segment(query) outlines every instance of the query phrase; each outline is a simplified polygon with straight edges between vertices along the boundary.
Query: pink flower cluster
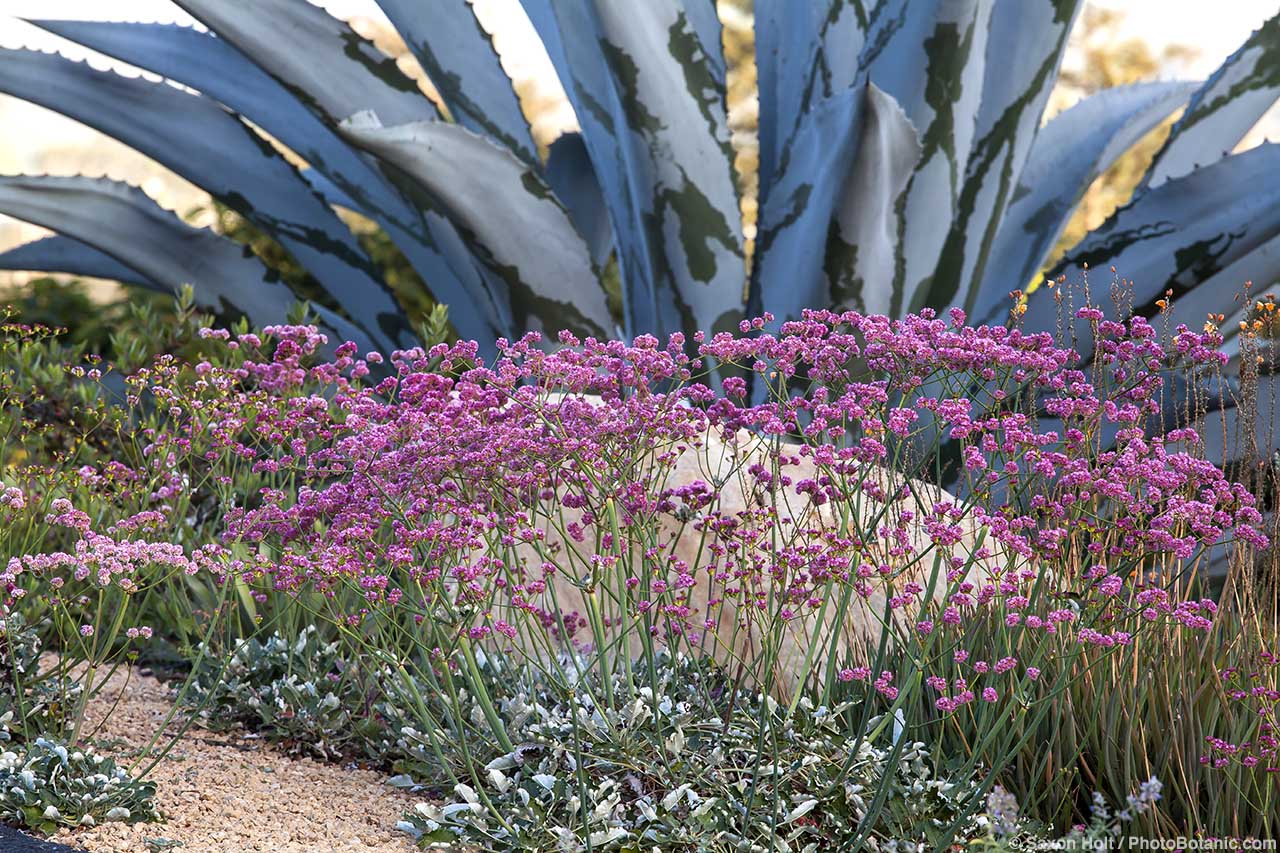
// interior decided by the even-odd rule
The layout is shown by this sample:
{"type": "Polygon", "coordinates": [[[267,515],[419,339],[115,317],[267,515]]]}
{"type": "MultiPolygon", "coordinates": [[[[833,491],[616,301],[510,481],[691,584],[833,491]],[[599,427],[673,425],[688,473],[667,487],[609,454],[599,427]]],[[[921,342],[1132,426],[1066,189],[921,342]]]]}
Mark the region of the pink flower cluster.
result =
{"type": "MultiPolygon", "coordinates": [[[[575,614],[552,614],[538,602],[555,572],[603,579],[620,570],[632,613],[686,634],[715,625],[717,616],[690,606],[690,589],[711,585],[710,609],[732,604],[737,614],[774,607],[786,622],[819,608],[832,589],[849,587],[866,601],[882,591],[890,609],[909,613],[920,637],[962,635],[977,613],[995,614],[1005,626],[1103,648],[1130,643],[1142,621],[1168,620],[1201,631],[1212,617],[1212,602],[1175,601],[1142,583],[1142,570],[1188,560],[1201,548],[1233,536],[1261,545],[1252,497],[1194,453],[1194,431],[1154,432],[1163,370],[1211,366],[1220,359],[1214,336],[1181,329],[1165,344],[1144,320],[1098,323],[1097,368],[1087,371],[1046,335],[998,328],[967,328],[959,311],[943,320],[929,312],[903,319],[814,311],[768,334],[769,317],[694,342],[641,336],[631,343],[562,337],[551,353],[535,335],[499,343],[500,358],[485,366],[470,343],[395,352],[385,366],[344,344],[333,361],[311,365],[323,338],[312,329],[279,327],[258,336],[209,332],[245,356],[234,368],[197,364],[195,381],[180,382],[181,365],[161,363],[134,381],[169,407],[179,430],[152,437],[155,458],[182,457],[199,437],[210,459],[227,452],[258,472],[290,478],[297,489],[267,488],[229,515],[229,537],[280,546],[232,565],[250,581],[266,577],[280,590],[359,588],[371,607],[408,607],[419,621],[453,625],[476,640],[513,637],[512,612],[522,612],[556,636],[582,624],[575,614]],[[717,435],[733,444],[745,430],[773,451],[741,472],[764,500],[732,511],[722,506],[723,481],[671,482],[680,453],[717,435]],[[886,490],[875,472],[952,443],[968,499],[889,513],[909,492],[886,490]],[[852,531],[778,513],[776,495],[826,508],[862,501],[886,508],[880,523],[852,531]],[[906,532],[914,517],[944,561],[946,596],[931,610],[922,584],[906,579],[901,567],[926,558],[906,532]],[[662,519],[679,519],[706,542],[697,561],[684,560],[660,532],[662,519]],[[1081,605],[1032,593],[1046,568],[1081,605]],[[1003,570],[981,583],[965,579],[973,559],[1006,561],[1003,570]],[[974,518],[989,537],[977,554],[964,551],[964,529],[974,518]],[[1101,454],[1095,445],[1109,430],[1115,441],[1101,454]],[[593,552],[580,562],[564,543],[593,552]]],[[[996,665],[948,679],[947,704],[1002,695],[996,683],[971,688],[975,678],[1017,678],[1017,664],[996,665]]]]}
{"type": "MultiPolygon", "coordinates": [[[[79,536],[73,550],[14,558],[0,578],[14,598],[24,595],[24,574],[58,587],[71,579],[133,591],[144,568],[195,573],[226,554],[144,539],[191,490],[192,471],[212,468],[216,482],[232,487],[248,473],[268,485],[225,511],[226,538],[251,545],[229,568],[244,579],[286,591],[358,589],[366,606],[345,616],[354,624],[376,609],[406,610],[424,629],[500,644],[518,639],[522,619],[563,643],[587,624],[582,614],[554,612],[545,595],[558,573],[591,590],[602,585],[626,604],[608,618],[647,624],[655,635],[697,636],[730,620],[802,620],[845,591],[898,615],[921,645],[948,651],[927,679],[944,713],[980,700],[993,703],[1040,679],[1045,660],[983,648],[971,626],[992,621],[1037,643],[1098,651],[1130,644],[1146,624],[1161,623],[1199,631],[1211,624],[1213,602],[1174,600],[1153,577],[1173,572],[1205,547],[1232,537],[1263,545],[1252,495],[1195,454],[1194,429],[1160,430],[1160,391],[1167,371],[1211,369],[1221,361],[1219,337],[1182,328],[1165,340],[1144,320],[1097,321],[1092,366],[1044,334],[966,325],[962,311],[900,319],[812,310],[770,332],[771,317],[743,323],[738,334],[604,342],[563,334],[550,352],[537,335],[498,343],[499,358],[483,365],[472,342],[360,357],[351,343],[320,359],[325,340],[314,328],[283,326],[243,335],[207,329],[204,336],[227,346],[226,357],[189,366],[166,356],[128,380],[131,400],[152,399],[165,425],[145,434],[151,507],[99,533],[67,502],[55,503],[51,519],[79,536]],[[746,460],[730,474],[707,470],[690,480],[673,478],[681,459],[716,440],[746,460]],[[911,481],[883,477],[890,468],[929,478],[934,460],[949,461],[946,476],[961,498],[918,499],[911,481]],[[919,576],[936,559],[941,571],[933,590],[919,576]],[[831,523],[855,505],[864,524],[831,523]],[[967,537],[975,525],[987,538],[978,546],[967,537]],[[698,549],[679,549],[684,536],[700,540],[698,549]],[[979,578],[969,572],[975,562],[991,568],[979,578]]],[[[840,663],[838,680],[861,683],[890,701],[900,692],[893,673],[840,663]]],[[[125,470],[82,473],[85,485],[136,476],[125,470]]]]}
{"type": "MultiPolygon", "coordinates": [[[[57,498],[52,503],[46,522],[75,531],[79,537],[73,550],[12,556],[0,574],[0,583],[11,601],[27,596],[28,586],[23,575],[32,574],[57,597],[69,581],[92,584],[98,588],[114,587],[130,595],[155,578],[149,573],[154,568],[169,569],[192,575],[209,565],[222,548],[215,544],[198,549],[189,556],[180,545],[119,537],[121,533],[128,532],[153,519],[155,513],[147,512],[124,519],[104,533],[94,532],[88,515],[74,507],[67,498],[57,498]]],[[[85,636],[92,635],[93,625],[81,628],[85,636]]]]}
{"type": "Polygon", "coordinates": [[[1247,667],[1230,667],[1220,673],[1225,702],[1231,709],[1243,711],[1252,721],[1249,737],[1239,742],[1211,736],[1205,736],[1206,752],[1200,756],[1200,763],[1219,768],[1237,766],[1272,773],[1280,773],[1280,655],[1265,651],[1260,653],[1254,665],[1247,667]]]}
{"type": "Polygon", "coordinates": [[[0,506],[8,509],[12,511],[18,511],[24,509],[26,505],[26,497],[23,491],[19,487],[11,486],[0,488],[0,506]]]}

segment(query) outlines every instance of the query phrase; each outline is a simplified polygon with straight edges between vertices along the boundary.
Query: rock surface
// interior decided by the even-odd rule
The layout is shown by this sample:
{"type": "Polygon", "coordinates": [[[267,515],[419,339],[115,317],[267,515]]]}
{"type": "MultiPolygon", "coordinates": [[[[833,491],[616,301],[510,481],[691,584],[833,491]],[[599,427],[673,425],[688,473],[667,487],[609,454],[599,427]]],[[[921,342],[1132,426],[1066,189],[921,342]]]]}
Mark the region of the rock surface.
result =
{"type": "MultiPolygon", "coordinates": [[[[717,483],[717,511],[726,519],[743,519],[765,505],[775,507],[779,522],[777,537],[767,540],[809,549],[825,549],[824,535],[853,532],[868,539],[858,561],[894,568],[896,596],[911,581],[926,589],[939,558],[938,580],[933,595],[939,599],[946,591],[949,560],[957,556],[967,568],[964,580],[978,583],[1003,563],[999,547],[987,540],[991,556],[972,560],[983,542],[981,527],[969,516],[949,520],[961,530],[957,542],[944,547],[933,544],[926,520],[937,506],[955,506],[958,499],[940,487],[870,464],[847,476],[847,487],[857,489],[851,500],[818,504],[800,490],[800,482],[822,480],[829,470],[821,468],[797,445],[781,445],[780,455],[790,462],[779,470],[792,482],[767,494],[750,473],[752,464],[774,471],[767,445],[744,431],[728,444],[715,429],[702,437],[700,446],[686,446],[676,459],[664,484],[669,487],[717,483]],[[911,558],[896,556],[905,545],[910,547],[911,558]],[[897,494],[909,486],[909,497],[897,494]],[[879,501],[870,494],[887,496],[879,501]]],[[[872,579],[868,596],[850,595],[843,618],[836,622],[837,604],[822,610],[812,606],[795,606],[796,615],[780,633],[772,682],[776,699],[787,700],[808,680],[822,673],[807,656],[816,631],[819,649],[833,649],[841,656],[864,662],[885,628],[886,584],[872,579]]],[[[705,580],[709,544],[714,538],[671,516],[664,516],[655,540],[665,558],[691,567],[698,580],[690,590],[687,603],[701,620],[710,617],[705,644],[715,661],[735,672],[740,661],[757,659],[773,624],[723,593],[726,586],[742,586],[738,578],[711,588],[705,580]],[[713,594],[724,602],[713,607],[709,603],[713,594]]],[[[549,583],[554,593],[537,602],[549,612],[587,613],[582,590],[560,570],[549,583]]],[[[594,537],[579,545],[551,528],[544,547],[575,553],[574,559],[560,561],[575,567],[590,566],[594,537]]],[[[768,573],[756,572],[752,593],[775,609],[779,592],[768,573]]],[[[894,632],[908,631],[917,612],[915,604],[895,609],[894,632]]],[[[625,615],[610,606],[610,593],[596,592],[596,604],[615,620],[625,615]]],[[[541,561],[531,545],[516,547],[528,567],[541,561]]],[[[641,566],[644,560],[638,550],[629,557],[631,566],[641,566]]],[[[630,653],[634,659],[641,652],[639,641],[633,637],[630,653]]],[[[746,521],[745,529],[762,529],[746,521]]],[[[580,520],[566,511],[567,520],[580,520]]]]}

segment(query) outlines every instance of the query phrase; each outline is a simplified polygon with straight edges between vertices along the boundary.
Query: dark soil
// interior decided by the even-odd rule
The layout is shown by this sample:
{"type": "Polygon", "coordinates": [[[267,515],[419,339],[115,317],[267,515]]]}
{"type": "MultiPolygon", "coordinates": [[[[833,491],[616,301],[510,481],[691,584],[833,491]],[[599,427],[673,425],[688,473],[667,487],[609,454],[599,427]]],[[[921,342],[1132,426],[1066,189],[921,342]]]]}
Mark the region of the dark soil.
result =
{"type": "Polygon", "coordinates": [[[75,848],[56,843],[40,840],[4,824],[0,824],[0,850],[4,853],[83,853],[82,848],[75,848]]]}

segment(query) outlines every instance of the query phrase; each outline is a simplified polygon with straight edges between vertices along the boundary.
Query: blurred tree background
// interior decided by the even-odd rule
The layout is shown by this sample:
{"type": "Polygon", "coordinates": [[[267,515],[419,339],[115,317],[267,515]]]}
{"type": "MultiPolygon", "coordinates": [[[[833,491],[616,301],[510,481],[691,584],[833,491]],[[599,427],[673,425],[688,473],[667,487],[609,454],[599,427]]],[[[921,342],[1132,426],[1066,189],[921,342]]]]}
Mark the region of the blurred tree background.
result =
{"type": "MultiPolygon", "coordinates": [[[[1114,10],[1087,5],[1071,37],[1072,44],[1048,109],[1050,116],[1101,90],[1154,79],[1165,67],[1194,58],[1197,52],[1195,48],[1182,45],[1169,45],[1158,55],[1140,38],[1121,38],[1120,29],[1124,14],[1114,10]]],[[[1128,201],[1149,164],[1167,137],[1172,126],[1180,115],[1177,111],[1119,158],[1115,164],[1093,182],[1044,266],[1049,267],[1090,231],[1098,227],[1119,207],[1128,201]]]]}

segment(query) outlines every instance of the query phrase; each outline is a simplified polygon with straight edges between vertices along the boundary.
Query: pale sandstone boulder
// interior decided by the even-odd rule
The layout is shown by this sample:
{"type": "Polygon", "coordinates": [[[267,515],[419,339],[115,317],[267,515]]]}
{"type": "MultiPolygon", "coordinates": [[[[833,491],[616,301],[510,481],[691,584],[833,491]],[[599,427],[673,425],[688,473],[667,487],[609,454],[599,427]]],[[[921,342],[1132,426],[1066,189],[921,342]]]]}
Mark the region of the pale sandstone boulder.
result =
{"type": "MultiPolygon", "coordinates": [[[[940,548],[932,542],[923,522],[936,504],[956,501],[946,490],[919,480],[910,480],[912,496],[878,502],[868,496],[877,489],[898,493],[908,479],[883,468],[869,468],[861,477],[869,486],[841,506],[831,503],[820,506],[796,488],[801,481],[822,476],[814,462],[795,445],[782,445],[782,456],[798,458],[779,470],[791,478],[791,485],[769,492],[747,471],[755,462],[772,469],[772,458],[761,439],[744,432],[728,443],[715,428],[705,436],[701,447],[685,447],[673,466],[666,487],[703,481],[717,490],[720,517],[736,517],[772,503],[783,525],[820,531],[816,534],[790,534],[796,543],[822,543],[822,532],[833,532],[853,529],[869,539],[881,525],[891,527],[890,537],[877,536],[854,564],[889,565],[894,573],[893,595],[900,595],[911,580],[927,590],[937,555],[941,558],[933,591],[935,600],[947,593],[946,571],[953,556],[967,561],[966,582],[979,582],[1000,564],[996,557],[972,558],[979,547],[979,528],[965,516],[958,522],[963,531],[958,543],[940,548]],[[914,558],[890,555],[894,545],[909,545],[914,558]]],[[[796,617],[784,623],[767,614],[748,613],[733,596],[723,596],[725,584],[709,580],[707,545],[714,537],[694,528],[696,520],[669,515],[662,519],[658,540],[672,557],[687,564],[696,582],[688,594],[698,627],[709,616],[716,624],[707,632],[703,647],[732,675],[756,672],[770,627],[785,623],[785,629],[774,634],[777,650],[773,680],[775,698],[788,699],[809,677],[823,678],[835,634],[838,602],[848,588],[843,583],[829,587],[834,598],[825,609],[801,607],[796,617]],[[817,629],[818,653],[806,664],[806,653],[817,629]],[[723,597],[723,603],[708,607],[709,599],[723,597]]],[[[548,523],[545,548],[565,548],[554,561],[560,567],[539,604],[551,612],[587,614],[583,590],[569,576],[570,572],[586,583],[595,539],[569,543],[548,523]]],[[[866,661],[868,644],[873,650],[885,628],[886,583],[872,576],[869,595],[848,594],[841,635],[835,645],[837,656],[866,661]]],[[[598,588],[590,594],[602,614],[619,617],[617,571],[605,575],[611,590],[598,588]]],[[[894,611],[891,637],[915,623],[923,592],[907,606],[894,611]]],[[[530,546],[521,545],[520,556],[529,568],[542,562],[530,546]]],[[[767,573],[755,592],[769,596],[773,580],[767,573]]],[[[631,567],[640,565],[642,548],[632,548],[631,567]]],[[[638,637],[629,646],[633,658],[642,652],[638,637]]],[[[627,591],[628,609],[633,609],[638,595],[627,591]]],[[[574,637],[579,642],[592,635],[586,628],[574,637]]],[[[994,553],[996,544],[982,541],[994,553]]]]}

